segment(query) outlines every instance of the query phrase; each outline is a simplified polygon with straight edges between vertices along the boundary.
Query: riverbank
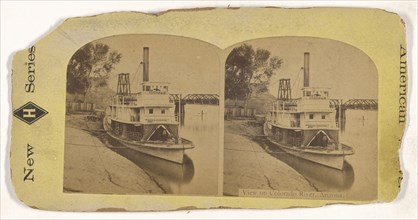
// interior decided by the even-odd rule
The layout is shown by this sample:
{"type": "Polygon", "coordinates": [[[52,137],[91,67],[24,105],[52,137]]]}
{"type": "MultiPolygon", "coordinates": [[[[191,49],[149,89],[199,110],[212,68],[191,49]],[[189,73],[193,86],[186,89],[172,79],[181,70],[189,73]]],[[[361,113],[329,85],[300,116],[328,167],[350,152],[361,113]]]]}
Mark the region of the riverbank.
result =
{"type": "Polygon", "coordinates": [[[239,189],[257,189],[287,191],[307,191],[312,192],[316,190],[304,177],[285,163],[272,156],[263,149],[254,139],[258,136],[262,136],[263,134],[261,125],[252,120],[231,120],[225,122],[224,139],[224,195],[238,196],[239,189]]]}
{"type": "Polygon", "coordinates": [[[151,176],[142,169],[129,160],[108,148],[99,138],[94,136],[87,130],[90,129],[96,131],[101,129],[100,122],[86,122],[83,115],[71,115],[67,117],[65,135],[64,170],[64,184],[63,188],[64,192],[94,193],[111,194],[162,194],[168,191],[151,176]]]}

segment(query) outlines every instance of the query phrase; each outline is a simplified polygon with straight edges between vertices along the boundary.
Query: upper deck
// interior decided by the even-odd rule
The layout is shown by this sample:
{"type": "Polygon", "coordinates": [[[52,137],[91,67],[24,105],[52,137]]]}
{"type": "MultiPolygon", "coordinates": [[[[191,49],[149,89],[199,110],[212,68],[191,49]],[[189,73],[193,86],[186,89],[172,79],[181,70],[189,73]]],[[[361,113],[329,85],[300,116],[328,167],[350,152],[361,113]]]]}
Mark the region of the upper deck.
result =
{"type": "Polygon", "coordinates": [[[322,87],[306,87],[301,89],[302,91],[302,97],[297,99],[285,100],[278,100],[273,103],[273,111],[285,113],[285,112],[290,113],[316,112],[332,112],[333,110],[329,103],[329,92],[330,88],[322,87]]]}
{"type": "Polygon", "coordinates": [[[140,84],[141,90],[142,88],[141,92],[144,94],[160,94],[165,95],[163,94],[168,94],[168,89],[169,83],[163,82],[144,82],[140,84]]]}
{"type": "Polygon", "coordinates": [[[124,95],[115,95],[112,99],[111,106],[115,106],[135,108],[142,107],[174,107],[174,102],[170,101],[169,96],[170,98],[169,89],[169,83],[159,82],[144,82],[140,84],[140,92],[136,93],[124,95]]]}
{"type": "Polygon", "coordinates": [[[304,73],[303,80],[303,88],[301,88],[302,96],[296,99],[292,99],[291,92],[292,93],[290,79],[279,79],[278,100],[273,103],[272,109],[267,116],[267,121],[271,124],[278,127],[292,129],[338,129],[336,126],[335,111],[330,104],[329,93],[331,88],[323,87],[311,87],[309,79],[309,61],[310,53],[305,51],[304,56],[304,65],[303,69],[304,73]]]}
{"type": "Polygon", "coordinates": [[[305,87],[301,89],[302,91],[302,99],[309,100],[320,100],[324,99],[328,100],[329,98],[329,94],[330,88],[328,87],[305,87]]]}
{"type": "Polygon", "coordinates": [[[296,99],[282,100],[278,100],[273,103],[272,109],[268,115],[268,121],[274,125],[284,128],[295,129],[316,129],[320,128],[325,129],[336,129],[335,111],[331,106],[329,100],[329,88],[319,87],[306,87],[302,89],[302,96],[296,99]]]}

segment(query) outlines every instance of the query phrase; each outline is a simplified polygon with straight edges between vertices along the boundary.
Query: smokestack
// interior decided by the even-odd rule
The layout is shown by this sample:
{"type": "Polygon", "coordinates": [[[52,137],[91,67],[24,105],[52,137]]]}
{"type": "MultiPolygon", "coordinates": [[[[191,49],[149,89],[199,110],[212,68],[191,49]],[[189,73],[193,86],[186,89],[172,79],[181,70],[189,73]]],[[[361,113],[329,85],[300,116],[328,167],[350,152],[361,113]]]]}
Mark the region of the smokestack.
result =
{"type": "Polygon", "coordinates": [[[148,47],[144,47],[143,50],[143,82],[148,82],[149,80],[149,49],[148,47]]]}
{"type": "Polygon", "coordinates": [[[304,55],[304,87],[309,87],[309,62],[310,54],[309,52],[305,52],[304,55]]]}

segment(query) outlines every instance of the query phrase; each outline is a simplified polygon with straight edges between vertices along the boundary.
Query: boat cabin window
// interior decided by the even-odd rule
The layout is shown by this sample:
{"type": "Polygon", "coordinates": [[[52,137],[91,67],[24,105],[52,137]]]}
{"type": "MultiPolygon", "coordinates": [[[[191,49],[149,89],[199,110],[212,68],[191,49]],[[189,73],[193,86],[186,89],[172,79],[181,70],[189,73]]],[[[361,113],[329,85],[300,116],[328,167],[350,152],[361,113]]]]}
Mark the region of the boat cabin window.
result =
{"type": "Polygon", "coordinates": [[[153,109],[149,109],[149,114],[153,114],[153,109]]]}
{"type": "Polygon", "coordinates": [[[314,118],[314,114],[309,114],[309,119],[313,119],[314,118]]]}
{"type": "Polygon", "coordinates": [[[329,93],[329,92],[325,90],[327,89],[314,89],[310,88],[312,89],[303,91],[303,96],[308,97],[328,97],[329,93]]]}
{"type": "Polygon", "coordinates": [[[143,87],[143,91],[150,92],[168,92],[168,86],[156,85],[144,85],[143,87]]]}

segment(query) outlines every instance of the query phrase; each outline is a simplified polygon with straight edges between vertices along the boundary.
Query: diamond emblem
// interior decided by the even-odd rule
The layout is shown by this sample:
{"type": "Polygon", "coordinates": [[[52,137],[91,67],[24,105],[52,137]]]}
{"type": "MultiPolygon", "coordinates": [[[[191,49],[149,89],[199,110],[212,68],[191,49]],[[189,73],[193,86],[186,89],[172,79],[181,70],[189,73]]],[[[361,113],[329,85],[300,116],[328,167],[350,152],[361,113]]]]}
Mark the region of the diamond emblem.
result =
{"type": "Polygon", "coordinates": [[[29,102],[27,103],[18,109],[13,112],[13,115],[26,123],[30,125],[35,122],[37,121],[48,113],[47,111],[35,104],[31,102],[29,102]]]}

